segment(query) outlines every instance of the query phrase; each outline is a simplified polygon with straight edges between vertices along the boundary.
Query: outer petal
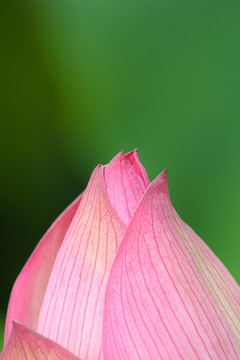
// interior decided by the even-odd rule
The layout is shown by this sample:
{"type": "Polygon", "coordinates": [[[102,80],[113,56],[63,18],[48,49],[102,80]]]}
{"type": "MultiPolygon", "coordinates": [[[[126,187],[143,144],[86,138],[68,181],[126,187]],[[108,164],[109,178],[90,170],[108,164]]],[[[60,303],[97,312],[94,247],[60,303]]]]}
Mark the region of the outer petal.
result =
{"type": "Polygon", "coordinates": [[[79,360],[76,356],[70,353],[70,352],[59,345],[48,339],[17,323],[13,323],[12,330],[8,342],[0,356],[0,360],[79,360]]]}
{"type": "Polygon", "coordinates": [[[125,156],[123,151],[116,155],[108,165],[104,167],[104,176],[109,197],[115,209],[126,226],[127,226],[135,210],[149,183],[148,177],[146,172],[139,160],[137,150],[134,150],[125,156]]]}
{"type": "Polygon", "coordinates": [[[56,260],[43,303],[38,325],[38,332],[62,345],[84,360],[102,359],[102,323],[105,289],[110,269],[124,232],[125,228],[109,200],[103,176],[103,166],[98,166],[93,173],[76,214],[67,233],[56,260]]]}
{"type": "Polygon", "coordinates": [[[81,195],[57,218],[57,219],[50,228],[39,243],[32,254],[19,275],[13,287],[8,308],[5,332],[5,344],[11,331],[12,320],[15,320],[34,330],[36,329],[40,310],[52,268],[57,254],[68,228],[80,202],[81,195]]]}
{"type": "Polygon", "coordinates": [[[239,359],[239,340],[240,292],[238,286],[227,270],[220,261],[200,238],[181,220],[172,207],[168,193],[166,174],[164,171],[148,188],[129,225],[112,268],[107,287],[104,314],[104,326],[103,351],[105,360],[119,360],[182,359],[186,360],[203,359],[218,359],[234,360],[239,359]]]}

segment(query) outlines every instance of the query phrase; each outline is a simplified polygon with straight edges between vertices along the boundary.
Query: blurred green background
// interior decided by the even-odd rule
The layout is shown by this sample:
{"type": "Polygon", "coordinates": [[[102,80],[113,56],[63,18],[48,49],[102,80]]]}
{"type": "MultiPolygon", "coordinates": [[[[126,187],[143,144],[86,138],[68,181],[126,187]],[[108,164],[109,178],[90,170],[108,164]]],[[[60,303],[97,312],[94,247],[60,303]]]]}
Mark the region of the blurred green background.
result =
{"type": "Polygon", "coordinates": [[[0,186],[0,206],[1,224],[0,228],[1,278],[0,316],[2,328],[11,287],[17,275],[40,238],[61,211],[83,190],[94,167],[99,163],[106,163],[121,149],[128,151],[138,146],[141,159],[152,180],[164,167],[168,169],[170,193],[174,206],[181,216],[209,245],[239,282],[240,224],[240,165],[240,2],[232,0],[219,1],[129,0],[67,0],[16,0],[6,1],[0,2],[0,78],[1,98],[0,111],[1,120],[0,143],[1,163],[0,186]]]}

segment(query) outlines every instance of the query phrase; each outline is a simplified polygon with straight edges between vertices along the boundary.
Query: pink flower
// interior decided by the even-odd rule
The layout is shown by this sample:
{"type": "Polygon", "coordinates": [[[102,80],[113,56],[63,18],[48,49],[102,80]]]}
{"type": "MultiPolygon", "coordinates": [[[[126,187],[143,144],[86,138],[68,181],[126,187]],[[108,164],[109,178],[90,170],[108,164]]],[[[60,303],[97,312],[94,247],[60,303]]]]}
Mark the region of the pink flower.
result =
{"type": "Polygon", "coordinates": [[[5,348],[0,356],[0,360],[23,359],[141,360],[216,359],[240,359],[240,291],[238,285],[224,266],[203,241],[179,217],[173,208],[168,194],[167,177],[164,170],[151,184],[135,150],[125,155],[122,151],[106,166],[99,165],[94,171],[86,189],[58,218],[39,243],[18,277],[13,288],[8,309],[5,334],[5,348]]]}

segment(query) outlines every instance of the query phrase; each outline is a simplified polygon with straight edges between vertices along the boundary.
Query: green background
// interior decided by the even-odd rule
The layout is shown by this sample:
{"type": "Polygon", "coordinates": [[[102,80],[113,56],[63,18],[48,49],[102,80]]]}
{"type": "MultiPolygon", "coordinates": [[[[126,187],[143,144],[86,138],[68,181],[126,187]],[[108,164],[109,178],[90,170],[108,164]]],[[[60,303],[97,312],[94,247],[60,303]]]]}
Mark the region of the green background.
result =
{"type": "Polygon", "coordinates": [[[152,179],[167,166],[170,192],[174,206],[180,215],[209,245],[240,283],[239,251],[240,215],[240,66],[240,2],[232,0],[219,1],[151,0],[66,0],[3,0],[0,4],[0,90],[0,112],[1,120],[0,143],[1,164],[0,185],[0,212],[1,296],[0,300],[1,324],[4,318],[11,288],[17,275],[40,238],[61,211],[83,190],[94,167],[99,163],[106,163],[120,150],[128,151],[138,146],[141,159],[152,179]]]}

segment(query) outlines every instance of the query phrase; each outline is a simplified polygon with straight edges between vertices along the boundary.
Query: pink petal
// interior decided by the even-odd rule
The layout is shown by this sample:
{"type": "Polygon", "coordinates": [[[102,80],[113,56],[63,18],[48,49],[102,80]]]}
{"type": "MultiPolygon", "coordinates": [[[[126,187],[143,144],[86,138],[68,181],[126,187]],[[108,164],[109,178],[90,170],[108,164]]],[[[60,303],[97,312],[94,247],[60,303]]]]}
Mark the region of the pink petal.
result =
{"type": "Polygon", "coordinates": [[[8,308],[5,332],[5,344],[11,331],[12,320],[15,320],[34,330],[36,329],[40,310],[52,268],[57,254],[67,230],[80,202],[81,194],[58,218],[50,228],[39,243],[22,270],[14,284],[11,295],[8,308]]]}
{"type": "Polygon", "coordinates": [[[12,330],[8,342],[0,356],[0,360],[81,360],[72,354],[67,350],[52,341],[21,325],[13,322],[12,330]]]}
{"type": "Polygon", "coordinates": [[[194,233],[192,229],[181,220],[173,208],[168,195],[166,172],[163,172],[148,188],[130,223],[120,247],[109,277],[106,293],[104,316],[103,351],[105,360],[174,359],[204,360],[211,359],[239,359],[240,290],[235,281],[224,266],[201,239],[194,233]]]}
{"type": "Polygon", "coordinates": [[[130,152],[125,155],[126,158],[139,176],[141,177],[144,182],[146,187],[150,184],[150,183],[147,172],[146,171],[139,158],[138,149],[134,149],[134,150],[130,152]]]}
{"type": "Polygon", "coordinates": [[[104,300],[106,284],[111,266],[123,235],[125,228],[109,200],[103,176],[103,166],[98,166],[93,173],[76,214],[67,233],[57,257],[51,276],[41,310],[38,326],[38,332],[60,344],[84,360],[102,359],[102,323],[104,300]]]}
{"type": "Polygon", "coordinates": [[[149,183],[146,171],[141,164],[139,160],[137,150],[134,150],[125,156],[123,151],[114,157],[112,161],[108,165],[104,167],[104,176],[109,198],[125,225],[129,223],[130,219],[146,189],[149,183]]]}

